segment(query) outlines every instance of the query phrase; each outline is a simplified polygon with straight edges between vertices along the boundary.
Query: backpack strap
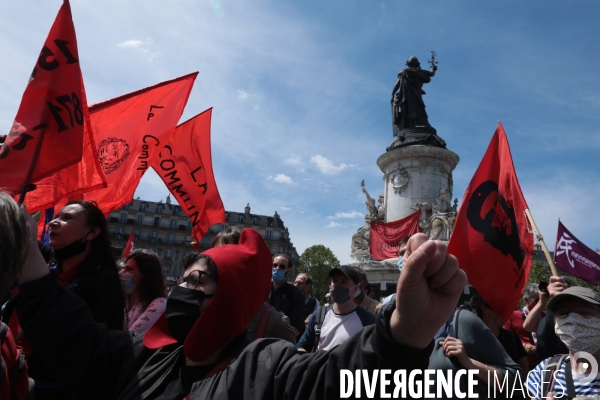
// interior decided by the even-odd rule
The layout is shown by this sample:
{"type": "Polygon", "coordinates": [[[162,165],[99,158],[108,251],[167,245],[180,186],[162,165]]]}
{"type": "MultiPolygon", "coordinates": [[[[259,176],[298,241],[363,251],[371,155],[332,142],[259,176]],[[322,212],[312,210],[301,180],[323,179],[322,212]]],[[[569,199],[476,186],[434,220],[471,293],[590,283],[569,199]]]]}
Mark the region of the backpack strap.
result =
{"type": "MultiPolygon", "coordinates": [[[[546,398],[550,392],[551,392],[554,386],[554,371],[559,370],[565,360],[568,356],[568,354],[561,354],[548,358],[546,363],[544,367],[543,373],[541,379],[542,384],[541,393],[543,393],[546,398]]],[[[572,377],[570,375],[571,385],[573,385],[572,377]]],[[[565,397],[565,400],[571,398],[576,396],[570,397],[565,397]]],[[[569,377],[566,377],[568,386],[569,377]]],[[[568,392],[566,396],[571,396],[568,392]]],[[[570,371],[570,365],[569,367],[569,373],[570,371]]]]}
{"type": "Polygon", "coordinates": [[[574,385],[573,377],[572,376],[571,364],[570,362],[565,364],[565,377],[567,388],[567,398],[570,399],[577,397],[574,385]]]}
{"type": "Polygon", "coordinates": [[[462,310],[463,309],[456,309],[453,314],[451,318],[449,320],[446,327],[446,337],[450,337],[457,338],[458,332],[458,321],[459,315],[462,310]]]}
{"type": "Polygon", "coordinates": [[[267,322],[269,318],[270,314],[274,309],[271,305],[267,305],[267,306],[262,314],[255,336],[256,339],[265,337],[264,336],[264,335],[266,328],[267,322]]]}
{"type": "Polygon", "coordinates": [[[321,306],[318,310],[316,315],[315,324],[315,339],[313,347],[312,352],[316,352],[318,346],[321,333],[321,328],[323,323],[329,307],[332,307],[330,306],[321,306]]]}

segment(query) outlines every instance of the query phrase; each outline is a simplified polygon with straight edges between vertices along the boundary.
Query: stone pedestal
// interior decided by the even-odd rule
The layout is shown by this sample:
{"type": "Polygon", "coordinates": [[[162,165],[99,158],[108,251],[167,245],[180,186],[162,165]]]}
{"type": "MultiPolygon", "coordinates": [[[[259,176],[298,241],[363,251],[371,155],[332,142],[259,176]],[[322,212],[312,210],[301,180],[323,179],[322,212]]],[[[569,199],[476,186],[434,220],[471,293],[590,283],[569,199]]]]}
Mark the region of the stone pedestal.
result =
{"type": "Polygon", "coordinates": [[[407,216],[417,210],[416,203],[425,203],[437,198],[441,189],[448,189],[451,195],[453,188],[452,172],[460,160],[458,155],[447,149],[436,147],[416,145],[392,149],[378,157],[377,164],[384,174],[385,218],[385,222],[392,222],[407,216]]]}

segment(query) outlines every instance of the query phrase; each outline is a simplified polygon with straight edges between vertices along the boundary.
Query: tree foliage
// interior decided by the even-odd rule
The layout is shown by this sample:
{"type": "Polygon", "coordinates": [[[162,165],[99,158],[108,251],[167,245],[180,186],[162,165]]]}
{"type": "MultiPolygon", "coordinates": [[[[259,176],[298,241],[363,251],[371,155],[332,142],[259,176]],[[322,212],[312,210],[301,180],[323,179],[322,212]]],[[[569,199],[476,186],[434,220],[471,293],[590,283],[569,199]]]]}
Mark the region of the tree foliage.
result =
{"type": "MultiPolygon", "coordinates": [[[[532,262],[532,265],[530,275],[529,274],[528,284],[533,283],[538,284],[542,281],[548,282],[551,275],[551,271],[549,267],[543,265],[543,263],[539,261],[532,262]]],[[[578,285],[583,287],[590,288],[600,293],[600,285],[595,286],[579,278],[570,276],[578,285]]],[[[565,275],[569,276],[568,274],[558,269],[560,276],[565,275]]]]}
{"type": "Polygon", "coordinates": [[[313,282],[311,295],[323,302],[325,294],[329,291],[330,282],[329,271],[334,268],[340,266],[340,263],[331,250],[323,245],[313,245],[305,250],[299,258],[297,271],[307,273],[312,277],[313,282]]]}

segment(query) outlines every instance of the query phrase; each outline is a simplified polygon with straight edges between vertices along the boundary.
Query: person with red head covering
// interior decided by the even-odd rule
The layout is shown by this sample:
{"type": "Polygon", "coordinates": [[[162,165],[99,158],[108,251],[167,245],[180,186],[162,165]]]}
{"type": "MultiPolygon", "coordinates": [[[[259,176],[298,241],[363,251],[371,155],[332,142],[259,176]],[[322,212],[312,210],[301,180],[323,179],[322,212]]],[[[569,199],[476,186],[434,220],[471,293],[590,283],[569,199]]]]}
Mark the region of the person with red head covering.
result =
{"type": "Polygon", "coordinates": [[[82,399],[211,399],[272,398],[323,399],[340,397],[339,370],[365,368],[426,369],[433,346],[432,339],[439,326],[448,318],[466,282],[466,277],[453,256],[445,254],[445,244],[426,240],[426,235],[418,235],[408,246],[406,268],[399,283],[398,301],[383,310],[377,325],[367,328],[332,351],[300,355],[293,344],[283,340],[270,338],[256,340],[243,349],[244,327],[261,306],[271,287],[271,254],[260,234],[252,229],[243,229],[238,245],[226,245],[208,250],[186,269],[183,282],[172,291],[167,302],[166,311],[144,335],[135,336],[128,332],[111,331],[93,321],[85,303],[59,285],[54,275],[48,273],[41,257],[29,257],[20,275],[22,300],[16,308],[24,330],[36,347],[43,350],[45,359],[60,381],[82,399]],[[421,315],[427,315],[428,325],[419,320],[421,315]]]}

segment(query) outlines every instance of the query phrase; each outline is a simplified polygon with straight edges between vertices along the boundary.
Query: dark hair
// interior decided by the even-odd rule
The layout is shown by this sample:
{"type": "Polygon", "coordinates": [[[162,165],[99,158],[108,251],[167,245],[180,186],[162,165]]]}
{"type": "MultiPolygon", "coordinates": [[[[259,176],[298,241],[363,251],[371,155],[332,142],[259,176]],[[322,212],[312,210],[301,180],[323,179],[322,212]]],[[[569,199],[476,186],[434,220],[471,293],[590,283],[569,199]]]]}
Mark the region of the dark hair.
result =
{"type": "Polygon", "coordinates": [[[291,257],[286,254],[280,253],[281,254],[276,254],[272,256],[272,260],[273,260],[277,257],[283,257],[287,259],[288,261],[288,268],[290,268],[293,266],[293,262],[291,258],[291,257]]]}
{"type": "Polygon", "coordinates": [[[10,287],[15,281],[19,272],[22,268],[28,253],[29,247],[29,231],[26,219],[24,213],[14,200],[6,193],[0,191],[0,299],[2,299],[10,287]]]}
{"type": "Polygon", "coordinates": [[[238,227],[232,227],[220,232],[214,237],[211,243],[211,247],[216,247],[217,244],[221,245],[230,244],[238,244],[240,238],[241,232],[238,227]]]}
{"type": "Polygon", "coordinates": [[[356,271],[359,276],[360,279],[364,281],[368,281],[365,271],[362,268],[358,267],[354,267],[356,271]]]}
{"type": "Polygon", "coordinates": [[[482,306],[487,306],[485,307],[490,308],[489,306],[483,299],[479,294],[475,294],[471,299],[470,303],[473,309],[473,310],[478,317],[482,319],[483,315],[482,306]]]}
{"type": "Polygon", "coordinates": [[[217,283],[219,281],[218,274],[218,269],[216,264],[212,258],[209,255],[197,253],[189,253],[182,261],[182,268],[187,269],[192,265],[199,261],[205,261],[207,267],[207,271],[214,279],[217,283]]]}
{"type": "Polygon", "coordinates": [[[125,262],[131,259],[134,260],[139,271],[143,275],[139,285],[139,299],[145,309],[154,299],[166,296],[164,272],[162,268],[160,260],[157,254],[147,249],[136,249],[126,258],[125,262]]]}
{"type": "Polygon", "coordinates": [[[95,238],[90,241],[90,253],[78,271],[82,272],[86,269],[99,267],[105,269],[117,271],[116,261],[114,257],[106,219],[103,213],[98,207],[96,201],[70,201],[65,205],[78,205],[82,207],[86,218],[86,223],[89,228],[100,227],[100,232],[95,238]]]}

